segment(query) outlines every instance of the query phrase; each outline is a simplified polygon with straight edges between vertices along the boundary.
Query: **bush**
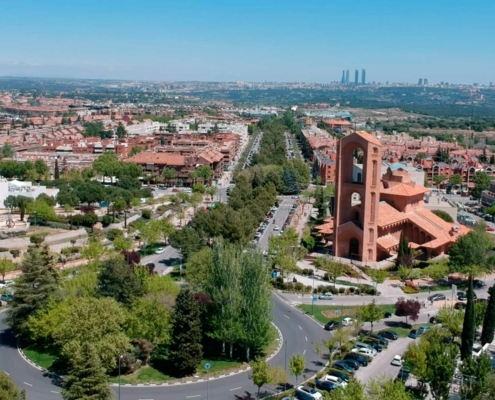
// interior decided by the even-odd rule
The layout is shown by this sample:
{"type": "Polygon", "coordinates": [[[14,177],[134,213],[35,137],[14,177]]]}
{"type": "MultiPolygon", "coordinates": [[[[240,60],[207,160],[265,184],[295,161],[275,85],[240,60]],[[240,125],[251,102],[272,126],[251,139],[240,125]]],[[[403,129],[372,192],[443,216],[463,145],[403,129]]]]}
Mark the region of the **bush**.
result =
{"type": "Polygon", "coordinates": [[[442,210],[432,210],[432,214],[433,213],[443,220],[450,223],[453,223],[454,221],[451,215],[446,212],[442,210]]]}
{"type": "Polygon", "coordinates": [[[323,277],[323,280],[328,281],[329,281],[329,277],[328,273],[325,273],[323,277]]]}
{"type": "Polygon", "coordinates": [[[107,238],[112,241],[116,239],[118,237],[123,236],[123,232],[121,230],[117,229],[110,229],[106,234],[107,238]]]}
{"type": "Polygon", "coordinates": [[[307,285],[306,287],[305,285],[305,291],[308,292],[312,292],[312,287],[311,285],[307,285]]]}
{"type": "Polygon", "coordinates": [[[415,294],[419,292],[414,288],[409,286],[408,286],[402,286],[401,288],[404,293],[407,294],[415,294]]]}
{"type": "Polygon", "coordinates": [[[112,222],[113,219],[112,216],[107,214],[103,216],[101,222],[103,227],[105,227],[109,226],[112,222]]]}
{"type": "Polygon", "coordinates": [[[353,292],[357,295],[360,295],[361,294],[361,290],[359,288],[355,288],[355,292],[353,292]]]}
{"type": "Polygon", "coordinates": [[[300,292],[304,290],[304,286],[301,282],[297,282],[294,287],[295,291],[300,292]]]}
{"type": "Polygon", "coordinates": [[[144,209],[146,210],[142,210],[141,214],[142,218],[146,219],[150,219],[152,214],[151,210],[144,209]]]}
{"type": "Polygon", "coordinates": [[[350,294],[354,294],[355,290],[355,288],[353,287],[349,287],[349,292],[350,294]]]}
{"type": "Polygon", "coordinates": [[[344,287],[340,287],[338,290],[339,294],[344,294],[346,289],[344,287]]]}

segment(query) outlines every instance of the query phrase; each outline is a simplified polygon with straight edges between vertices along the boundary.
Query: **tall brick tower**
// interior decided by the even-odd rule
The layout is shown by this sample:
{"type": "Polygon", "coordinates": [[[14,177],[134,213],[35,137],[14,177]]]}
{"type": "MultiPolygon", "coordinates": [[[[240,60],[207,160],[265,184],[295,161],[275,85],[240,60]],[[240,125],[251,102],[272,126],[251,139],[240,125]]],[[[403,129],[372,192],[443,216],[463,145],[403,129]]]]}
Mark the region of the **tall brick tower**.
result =
{"type": "Polygon", "coordinates": [[[337,172],[335,202],[336,202],[334,220],[335,227],[334,236],[334,256],[348,258],[365,262],[376,262],[376,241],[378,237],[378,209],[380,198],[380,189],[382,146],[380,141],[365,131],[357,131],[339,141],[337,151],[337,172]],[[362,159],[362,166],[357,161],[362,159]]]}

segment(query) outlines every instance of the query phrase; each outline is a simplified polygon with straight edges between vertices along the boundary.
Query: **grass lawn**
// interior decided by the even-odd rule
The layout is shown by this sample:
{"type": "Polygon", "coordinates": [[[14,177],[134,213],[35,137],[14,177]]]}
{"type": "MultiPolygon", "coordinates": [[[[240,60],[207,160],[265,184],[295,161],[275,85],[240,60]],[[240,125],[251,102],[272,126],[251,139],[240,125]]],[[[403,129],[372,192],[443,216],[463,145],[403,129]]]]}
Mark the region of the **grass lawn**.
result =
{"type": "Polygon", "coordinates": [[[50,349],[43,348],[39,349],[32,347],[28,347],[23,349],[24,353],[28,359],[45,369],[49,369],[54,361],[55,361],[57,357],[55,353],[50,349]]]}
{"type": "Polygon", "coordinates": [[[402,327],[398,327],[392,326],[382,330],[390,330],[395,332],[400,337],[408,337],[409,334],[412,329],[417,329],[421,327],[426,325],[428,326],[432,326],[435,324],[427,323],[422,323],[418,324],[414,324],[411,328],[402,327]]]}
{"type": "MultiPolygon", "coordinates": [[[[420,292],[425,292],[432,291],[430,292],[451,290],[452,286],[450,285],[433,285],[431,286],[420,286],[420,292]]],[[[464,291],[467,287],[467,284],[461,283],[456,285],[458,289],[464,289],[464,291]]]]}
{"type": "MultiPolygon", "coordinates": [[[[357,312],[358,306],[336,306],[330,305],[326,306],[318,305],[314,305],[314,316],[317,321],[323,324],[325,324],[330,321],[338,321],[347,316],[354,316],[357,312]],[[335,310],[339,310],[341,314],[333,316],[329,316],[327,315],[335,314],[335,310]]],[[[393,314],[395,311],[394,305],[391,304],[387,305],[379,305],[382,309],[384,313],[389,312],[393,314]]],[[[297,306],[303,311],[311,315],[312,308],[312,304],[302,304],[297,306]]]]}

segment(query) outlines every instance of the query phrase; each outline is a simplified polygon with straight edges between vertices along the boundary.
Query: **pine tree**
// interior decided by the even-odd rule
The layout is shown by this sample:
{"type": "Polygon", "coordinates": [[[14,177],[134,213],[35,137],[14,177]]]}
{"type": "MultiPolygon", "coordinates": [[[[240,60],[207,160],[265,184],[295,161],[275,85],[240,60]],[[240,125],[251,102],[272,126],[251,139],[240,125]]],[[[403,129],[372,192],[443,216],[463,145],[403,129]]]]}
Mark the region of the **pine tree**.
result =
{"type": "Polygon", "coordinates": [[[186,376],[195,373],[197,367],[200,363],[203,355],[202,348],[202,334],[199,305],[194,298],[192,292],[187,288],[183,288],[177,297],[172,316],[173,327],[169,347],[168,359],[172,371],[178,376],[186,376]]]}
{"type": "Polygon", "coordinates": [[[69,346],[74,348],[70,350],[71,368],[65,379],[64,389],[62,391],[62,396],[64,400],[109,400],[113,398],[113,393],[107,382],[106,376],[96,349],[93,344],[85,342],[80,345],[69,346]]]}
{"type": "Polygon", "coordinates": [[[494,165],[495,163],[495,155],[492,154],[490,157],[490,165],[494,165]]]}
{"type": "Polygon", "coordinates": [[[409,242],[403,231],[401,231],[400,239],[399,243],[397,260],[398,264],[407,267],[411,267],[414,261],[414,254],[413,250],[409,246],[409,242]]]}
{"type": "Polygon", "coordinates": [[[26,394],[25,390],[19,390],[15,384],[9,376],[4,372],[0,370],[0,399],[5,400],[26,400],[26,394]]]}
{"type": "Polygon", "coordinates": [[[489,291],[490,295],[486,312],[485,313],[481,338],[481,343],[484,345],[492,342],[494,338],[495,326],[495,284],[489,291]]]}
{"type": "Polygon", "coordinates": [[[21,264],[22,275],[17,280],[14,287],[15,295],[11,303],[11,307],[8,318],[8,323],[13,329],[16,335],[20,336],[24,334],[28,318],[38,310],[44,308],[50,299],[58,291],[58,276],[53,255],[46,246],[39,248],[30,248],[21,264]]]}
{"type": "Polygon", "coordinates": [[[55,162],[54,173],[54,179],[58,180],[60,177],[60,173],[58,164],[58,160],[56,158],[55,162]]]}
{"type": "Polygon", "coordinates": [[[472,356],[472,350],[474,342],[475,333],[474,310],[474,298],[473,281],[473,277],[470,273],[467,292],[467,301],[464,318],[463,329],[461,337],[461,357],[463,360],[467,358],[472,356]]]}

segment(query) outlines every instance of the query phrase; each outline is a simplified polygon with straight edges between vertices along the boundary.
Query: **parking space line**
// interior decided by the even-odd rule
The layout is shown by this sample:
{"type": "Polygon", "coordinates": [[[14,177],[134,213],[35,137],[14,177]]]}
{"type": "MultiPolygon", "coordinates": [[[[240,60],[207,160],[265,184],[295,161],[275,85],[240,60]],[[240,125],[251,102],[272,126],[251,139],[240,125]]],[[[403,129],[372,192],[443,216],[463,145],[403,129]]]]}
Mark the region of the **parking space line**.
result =
{"type": "Polygon", "coordinates": [[[24,384],[32,387],[33,385],[29,383],[25,382],[23,382],[24,384]]]}
{"type": "Polygon", "coordinates": [[[236,388],[230,389],[230,391],[234,391],[237,390],[242,389],[242,387],[238,387],[236,388]]]}

